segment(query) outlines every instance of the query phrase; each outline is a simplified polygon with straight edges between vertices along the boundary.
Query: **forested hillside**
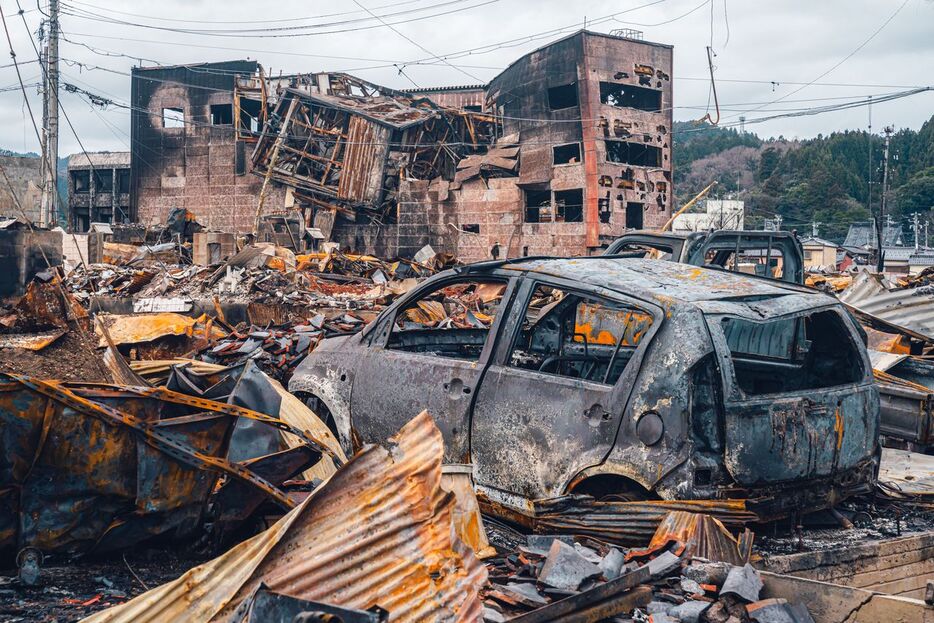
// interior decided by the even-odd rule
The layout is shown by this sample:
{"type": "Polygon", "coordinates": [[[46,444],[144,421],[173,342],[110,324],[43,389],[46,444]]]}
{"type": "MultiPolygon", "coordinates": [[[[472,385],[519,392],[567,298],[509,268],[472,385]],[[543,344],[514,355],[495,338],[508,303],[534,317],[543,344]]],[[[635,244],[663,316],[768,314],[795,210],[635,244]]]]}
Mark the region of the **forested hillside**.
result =
{"type": "MultiPolygon", "coordinates": [[[[797,142],[780,138],[762,139],[751,133],[741,134],[734,129],[706,128],[680,122],[674,125],[675,186],[679,204],[687,201],[711,181],[719,181],[715,196],[731,195],[746,202],[749,227],[761,225],[762,220],[781,213],[784,226],[809,233],[811,221],[821,222],[821,236],[837,241],[842,240],[851,222],[868,220],[870,171],[873,180],[871,204],[877,211],[881,196],[883,137],[874,135],[871,142],[872,166],[870,170],[870,140],[866,131],[849,131],[797,142]]],[[[923,220],[931,217],[934,206],[934,120],[933,116],[918,130],[899,130],[891,136],[890,153],[888,210],[896,220],[906,226],[912,213],[920,212],[923,220]]]]}

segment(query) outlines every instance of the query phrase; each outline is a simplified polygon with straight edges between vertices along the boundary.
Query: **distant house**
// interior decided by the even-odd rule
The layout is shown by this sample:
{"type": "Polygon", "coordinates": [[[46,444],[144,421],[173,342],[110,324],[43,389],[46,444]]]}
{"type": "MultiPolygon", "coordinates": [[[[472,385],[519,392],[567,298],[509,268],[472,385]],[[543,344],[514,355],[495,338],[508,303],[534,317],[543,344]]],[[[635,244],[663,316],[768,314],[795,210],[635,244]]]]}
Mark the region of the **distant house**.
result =
{"type": "Polygon", "coordinates": [[[909,274],[917,274],[927,268],[934,266],[934,250],[930,249],[918,249],[909,257],[908,266],[909,274]]]}
{"type": "Polygon", "coordinates": [[[112,223],[120,223],[130,220],[130,152],[91,152],[71,155],[68,160],[68,199],[69,221],[74,232],[87,232],[93,222],[112,223]]]}
{"type": "MultiPolygon", "coordinates": [[[[850,225],[846,238],[841,246],[845,248],[868,248],[877,246],[876,231],[871,223],[855,223],[850,225]]],[[[883,247],[898,247],[903,246],[902,231],[900,227],[896,226],[885,226],[883,234],[883,247]]]]}
{"type": "Polygon", "coordinates": [[[822,238],[812,236],[806,237],[800,239],[804,253],[804,269],[823,267],[828,267],[835,268],[837,264],[837,257],[838,245],[822,238]]]}
{"type": "Polygon", "coordinates": [[[883,272],[901,274],[909,274],[909,260],[916,250],[912,247],[883,247],[884,258],[883,267],[883,272]]]}
{"type": "Polygon", "coordinates": [[[689,212],[675,216],[671,230],[675,233],[687,233],[714,230],[744,230],[744,202],[739,200],[711,200],[705,201],[705,212],[689,212]]]}

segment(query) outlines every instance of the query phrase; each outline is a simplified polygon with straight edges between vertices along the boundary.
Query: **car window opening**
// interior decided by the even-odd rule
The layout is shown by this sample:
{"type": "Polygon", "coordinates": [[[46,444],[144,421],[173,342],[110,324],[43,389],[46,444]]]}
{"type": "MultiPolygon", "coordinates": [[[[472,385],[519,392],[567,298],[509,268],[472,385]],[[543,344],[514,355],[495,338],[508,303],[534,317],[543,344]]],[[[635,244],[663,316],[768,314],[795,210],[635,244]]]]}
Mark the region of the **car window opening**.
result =
{"type": "Polygon", "coordinates": [[[616,383],[652,323],[651,314],[632,306],[578,295],[540,284],[535,290],[525,311],[524,320],[508,360],[509,366],[550,374],[612,385],[616,383]]]}
{"type": "Polygon", "coordinates": [[[758,322],[728,317],[721,318],[721,326],[730,351],[738,387],[747,395],[761,395],[828,388],[859,382],[864,376],[862,359],[854,341],[850,336],[840,315],[832,311],[823,311],[800,317],[779,319],[766,322],[758,322]]]}
{"type": "Polygon", "coordinates": [[[506,286],[505,281],[486,281],[471,279],[447,284],[426,294],[398,312],[393,325],[386,348],[391,349],[473,361],[478,360],[499,308],[506,286]]]}

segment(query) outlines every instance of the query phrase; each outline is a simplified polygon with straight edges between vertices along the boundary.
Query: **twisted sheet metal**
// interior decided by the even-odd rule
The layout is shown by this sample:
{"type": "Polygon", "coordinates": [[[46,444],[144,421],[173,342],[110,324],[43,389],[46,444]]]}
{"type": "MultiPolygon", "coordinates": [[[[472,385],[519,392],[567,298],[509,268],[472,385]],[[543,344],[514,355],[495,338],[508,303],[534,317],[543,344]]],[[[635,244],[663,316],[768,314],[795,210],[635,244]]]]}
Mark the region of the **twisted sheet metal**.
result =
{"type": "Polygon", "coordinates": [[[896,325],[924,335],[929,339],[934,339],[934,295],[925,287],[887,290],[880,275],[863,271],[854,280],[851,286],[838,295],[841,301],[865,313],[879,318],[888,323],[896,325]]]}
{"type": "Polygon", "coordinates": [[[587,496],[566,496],[559,498],[535,501],[535,531],[541,533],[561,533],[588,536],[626,546],[646,546],[670,511],[683,511],[708,515],[728,526],[737,528],[757,520],[756,514],[746,508],[746,500],[710,500],[676,501],[658,500],[634,502],[601,502],[587,496]]]}
{"type": "Polygon", "coordinates": [[[737,538],[733,537],[721,522],[709,515],[682,511],[671,511],[659,526],[646,550],[640,551],[631,550],[627,555],[627,561],[666,549],[673,541],[682,545],[675,553],[679,555],[688,555],[714,561],[721,561],[734,565],[741,566],[749,562],[753,543],[753,534],[747,529],[737,538]]]}
{"type": "Polygon", "coordinates": [[[442,436],[426,411],[419,414],[384,446],[367,446],[299,506],[265,532],[237,546],[215,560],[195,568],[174,581],[150,591],[125,604],[106,610],[84,620],[90,623],[228,621],[262,581],[270,590],[297,597],[363,609],[378,605],[390,611],[391,621],[480,621],[483,608],[477,592],[486,580],[486,570],[470,549],[452,535],[453,495],[441,489],[442,436]]]}

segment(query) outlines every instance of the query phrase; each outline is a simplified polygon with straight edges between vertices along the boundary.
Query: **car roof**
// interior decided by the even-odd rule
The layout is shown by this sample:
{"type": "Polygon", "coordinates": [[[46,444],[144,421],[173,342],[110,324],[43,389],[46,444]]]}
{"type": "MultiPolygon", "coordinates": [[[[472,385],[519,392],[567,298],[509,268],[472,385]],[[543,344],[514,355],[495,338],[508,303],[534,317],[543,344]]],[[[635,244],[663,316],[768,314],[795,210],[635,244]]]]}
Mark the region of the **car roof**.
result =
{"type": "Polygon", "coordinates": [[[676,262],[608,256],[574,258],[541,258],[483,263],[491,269],[530,272],[585,283],[592,286],[608,288],[646,300],[693,302],[746,299],[753,297],[767,298],[797,294],[804,294],[822,297],[820,293],[795,284],[719,269],[697,267],[676,262]]]}

